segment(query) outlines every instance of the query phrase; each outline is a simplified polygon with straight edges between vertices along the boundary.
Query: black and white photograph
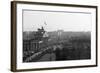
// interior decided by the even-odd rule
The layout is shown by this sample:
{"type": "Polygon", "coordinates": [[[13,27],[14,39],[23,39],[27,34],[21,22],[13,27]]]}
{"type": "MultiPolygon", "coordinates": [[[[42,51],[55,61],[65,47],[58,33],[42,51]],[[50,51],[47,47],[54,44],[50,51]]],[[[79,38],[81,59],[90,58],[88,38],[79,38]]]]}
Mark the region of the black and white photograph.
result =
{"type": "Polygon", "coordinates": [[[91,59],[91,13],[87,12],[79,12],[61,11],[55,11],[37,10],[39,11],[31,10],[23,10],[23,62],[33,62],[50,61],[55,61],[74,60],[91,59]]]}
{"type": "Polygon", "coordinates": [[[12,6],[11,29],[11,34],[12,32],[11,39],[11,63],[11,67],[12,71],[24,71],[43,70],[71,68],[89,67],[93,67],[97,66],[97,6],[80,5],[68,4],[51,3],[31,2],[24,2],[14,1],[13,0],[11,8],[12,6]]]}

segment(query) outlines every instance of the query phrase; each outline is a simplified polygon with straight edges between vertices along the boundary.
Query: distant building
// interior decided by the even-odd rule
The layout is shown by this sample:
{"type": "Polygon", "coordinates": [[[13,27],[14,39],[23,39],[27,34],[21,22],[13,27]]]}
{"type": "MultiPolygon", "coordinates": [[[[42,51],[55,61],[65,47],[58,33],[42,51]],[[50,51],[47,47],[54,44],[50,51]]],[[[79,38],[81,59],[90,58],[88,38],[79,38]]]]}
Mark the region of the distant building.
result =
{"type": "Polygon", "coordinates": [[[58,36],[60,36],[64,31],[65,30],[57,30],[58,36]]]}
{"type": "Polygon", "coordinates": [[[30,33],[28,36],[31,35],[28,38],[29,39],[23,40],[23,49],[27,51],[31,51],[38,52],[43,46],[44,48],[46,43],[47,43],[49,36],[47,32],[45,31],[43,27],[39,28],[38,29],[34,34],[34,36],[33,34],[30,35],[30,33]],[[31,36],[32,35],[33,37],[31,37],[31,36]]]}

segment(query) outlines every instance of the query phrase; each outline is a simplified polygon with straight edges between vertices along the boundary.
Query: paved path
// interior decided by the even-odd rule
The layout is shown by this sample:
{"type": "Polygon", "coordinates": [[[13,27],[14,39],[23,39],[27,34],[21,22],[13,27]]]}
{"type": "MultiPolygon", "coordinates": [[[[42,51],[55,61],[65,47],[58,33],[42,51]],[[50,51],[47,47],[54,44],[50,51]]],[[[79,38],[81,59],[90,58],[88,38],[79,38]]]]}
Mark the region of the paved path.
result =
{"type": "Polygon", "coordinates": [[[47,48],[41,51],[34,54],[26,59],[25,62],[33,62],[42,61],[46,61],[55,60],[56,56],[55,55],[52,51],[56,49],[57,47],[61,47],[59,45],[57,46],[58,45],[51,47],[47,47],[47,48]]]}

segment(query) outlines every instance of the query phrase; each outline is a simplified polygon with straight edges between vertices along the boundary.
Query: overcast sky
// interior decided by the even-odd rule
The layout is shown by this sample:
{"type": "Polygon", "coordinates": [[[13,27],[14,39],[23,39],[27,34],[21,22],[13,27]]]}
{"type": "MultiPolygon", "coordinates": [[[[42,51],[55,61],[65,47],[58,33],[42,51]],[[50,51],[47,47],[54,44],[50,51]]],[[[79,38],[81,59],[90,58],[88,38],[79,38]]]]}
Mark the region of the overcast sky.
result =
{"type": "Polygon", "coordinates": [[[42,26],[43,26],[46,31],[54,31],[58,30],[71,31],[91,31],[91,14],[89,13],[82,13],[74,12],[76,13],[64,12],[57,12],[43,11],[32,11],[24,10],[23,13],[23,31],[35,31],[42,26]]]}

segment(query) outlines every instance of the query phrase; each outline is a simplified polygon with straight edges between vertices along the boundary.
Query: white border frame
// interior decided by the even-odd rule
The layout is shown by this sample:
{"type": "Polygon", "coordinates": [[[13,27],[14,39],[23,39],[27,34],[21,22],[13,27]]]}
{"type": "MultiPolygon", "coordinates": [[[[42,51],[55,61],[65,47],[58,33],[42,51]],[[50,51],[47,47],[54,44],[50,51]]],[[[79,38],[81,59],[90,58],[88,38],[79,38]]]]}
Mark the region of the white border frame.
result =
{"type": "Polygon", "coordinates": [[[90,65],[96,65],[96,10],[95,8],[91,8],[77,7],[73,7],[67,6],[69,7],[65,6],[67,7],[63,6],[59,6],[43,5],[38,5],[34,4],[36,5],[32,4],[34,5],[30,4],[19,4],[21,3],[17,4],[17,12],[16,10],[17,16],[16,14],[17,18],[17,25],[16,23],[17,27],[17,62],[16,60],[17,64],[17,69],[30,69],[34,68],[32,69],[45,68],[59,67],[63,67],[76,66],[81,66],[85,65],[83,66],[87,65],[85,66],[90,65]],[[66,11],[66,10],[70,11],[85,12],[90,12],[92,16],[92,20],[91,24],[92,23],[91,38],[91,59],[89,60],[78,60],[70,61],[66,61],[56,62],[58,61],[54,62],[43,62],[27,63],[23,63],[22,60],[23,56],[22,58],[22,48],[21,50],[22,46],[22,42],[23,44],[22,39],[22,9],[23,9],[40,10],[38,9],[43,10],[51,10],[49,9],[56,11],[54,10],[59,11],[66,11]]]}

